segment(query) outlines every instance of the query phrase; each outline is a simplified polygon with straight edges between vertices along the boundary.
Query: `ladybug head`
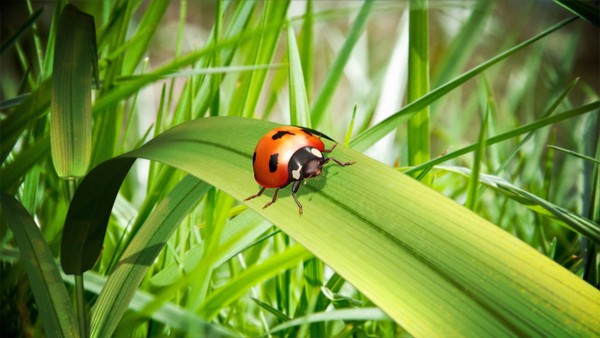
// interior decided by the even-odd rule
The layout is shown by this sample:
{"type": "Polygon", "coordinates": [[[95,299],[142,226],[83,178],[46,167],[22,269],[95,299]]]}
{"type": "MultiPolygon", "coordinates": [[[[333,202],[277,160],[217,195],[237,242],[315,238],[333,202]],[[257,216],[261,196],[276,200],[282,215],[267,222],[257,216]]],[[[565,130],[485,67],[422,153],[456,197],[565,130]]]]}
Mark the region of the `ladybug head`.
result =
{"type": "Polygon", "coordinates": [[[323,161],[322,158],[316,158],[309,160],[302,168],[302,173],[304,178],[309,178],[318,176],[321,174],[322,170],[323,161]]]}

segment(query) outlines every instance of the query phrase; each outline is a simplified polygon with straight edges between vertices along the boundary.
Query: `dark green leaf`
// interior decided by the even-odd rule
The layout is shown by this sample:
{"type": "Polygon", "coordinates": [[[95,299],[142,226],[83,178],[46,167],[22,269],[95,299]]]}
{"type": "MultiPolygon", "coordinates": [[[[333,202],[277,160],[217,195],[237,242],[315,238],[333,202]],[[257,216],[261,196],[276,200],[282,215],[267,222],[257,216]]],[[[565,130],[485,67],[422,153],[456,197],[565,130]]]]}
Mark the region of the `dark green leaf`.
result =
{"type": "Polygon", "coordinates": [[[79,337],[78,327],[70,300],[53,256],[38,227],[25,208],[14,198],[4,193],[0,193],[2,223],[7,225],[12,231],[20,252],[22,262],[27,273],[29,281],[41,319],[45,330],[45,334],[49,337],[79,337]]]}

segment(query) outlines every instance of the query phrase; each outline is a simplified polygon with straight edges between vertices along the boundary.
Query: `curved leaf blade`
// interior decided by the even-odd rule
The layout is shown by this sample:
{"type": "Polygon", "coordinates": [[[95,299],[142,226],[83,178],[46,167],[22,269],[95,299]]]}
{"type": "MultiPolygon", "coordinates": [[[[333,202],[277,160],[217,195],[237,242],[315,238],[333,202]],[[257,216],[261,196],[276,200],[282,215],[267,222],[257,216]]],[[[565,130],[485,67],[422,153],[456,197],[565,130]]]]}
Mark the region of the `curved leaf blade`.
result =
{"type": "MultiPolygon", "coordinates": [[[[327,175],[309,183],[298,192],[306,212],[300,217],[288,191],[282,192],[276,204],[266,209],[261,208],[271,193],[251,201],[246,204],[271,221],[334,269],[413,335],[486,335],[492,333],[497,336],[541,335],[591,336],[600,334],[600,320],[596,315],[600,310],[600,293],[590,285],[522,242],[461,206],[402,174],[353,150],[338,146],[333,155],[340,160],[354,160],[357,164],[346,168],[327,166],[327,175]]],[[[159,161],[189,172],[241,200],[256,191],[251,168],[252,154],[255,142],[276,125],[268,122],[229,117],[217,117],[192,121],[169,130],[127,156],[136,156],[159,161]]],[[[83,181],[97,181],[106,184],[107,180],[96,180],[94,171],[83,181]]],[[[112,160],[102,165],[111,166],[112,160]]]]}
{"type": "Polygon", "coordinates": [[[46,335],[50,337],[79,337],[78,325],[71,302],[51,252],[42,234],[32,218],[24,207],[11,196],[0,192],[0,213],[2,217],[2,223],[6,223],[12,231],[18,246],[22,261],[30,283],[39,312],[44,314],[41,319],[46,335]]]}
{"type": "Polygon", "coordinates": [[[94,169],[93,179],[84,179],[78,188],[69,208],[65,222],[61,247],[61,265],[65,273],[79,275],[93,267],[101,251],[108,222],[113,204],[122,182],[135,160],[131,158],[116,158],[101,164],[94,169]]]}

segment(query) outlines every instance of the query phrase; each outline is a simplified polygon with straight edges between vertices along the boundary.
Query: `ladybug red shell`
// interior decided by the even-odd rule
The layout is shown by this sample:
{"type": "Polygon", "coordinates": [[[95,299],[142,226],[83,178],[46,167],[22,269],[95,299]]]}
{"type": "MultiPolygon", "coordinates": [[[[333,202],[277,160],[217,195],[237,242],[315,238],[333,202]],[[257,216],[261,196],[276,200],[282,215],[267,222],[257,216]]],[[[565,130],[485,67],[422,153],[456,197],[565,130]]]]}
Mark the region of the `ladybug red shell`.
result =
{"type": "Polygon", "coordinates": [[[332,160],[342,166],[350,165],[354,162],[343,163],[331,157],[327,158],[323,153],[329,153],[336,147],[335,143],[331,149],[326,149],[319,136],[328,137],[313,130],[305,128],[292,126],[281,126],[270,131],[259,140],[253,156],[253,166],[255,179],[262,187],[258,193],[247,198],[249,200],[259,196],[268,188],[276,188],[272,201],[266,204],[263,209],[276,202],[278,190],[293,182],[292,195],[299,208],[300,216],[302,212],[302,206],[295,195],[304,179],[321,175],[323,165],[332,160]]]}

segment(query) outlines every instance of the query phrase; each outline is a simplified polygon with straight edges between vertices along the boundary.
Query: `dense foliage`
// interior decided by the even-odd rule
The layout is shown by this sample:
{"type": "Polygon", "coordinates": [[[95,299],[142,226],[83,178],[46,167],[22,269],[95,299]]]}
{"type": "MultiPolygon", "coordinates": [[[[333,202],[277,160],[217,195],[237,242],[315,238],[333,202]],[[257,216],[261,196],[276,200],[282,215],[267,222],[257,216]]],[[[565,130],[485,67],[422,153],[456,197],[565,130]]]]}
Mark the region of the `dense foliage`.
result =
{"type": "Polygon", "coordinates": [[[481,335],[599,335],[600,152],[598,4],[584,2],[438,1],[116,1],[105,2],[2,2],[0,111],[2,214],[0,264],[1,336],[324,336],[481,335]],[[252,177],[251,158],[255,143],[273,123],[310,126],[340,141],[334,156],[358,163],[347,171],[334,168],[299,189],[306,213],[300,218],[289,192],[282,192],[277,204],[261,210],[272,193],[247,203],[239,202],[258,189],[252,177]]]}

